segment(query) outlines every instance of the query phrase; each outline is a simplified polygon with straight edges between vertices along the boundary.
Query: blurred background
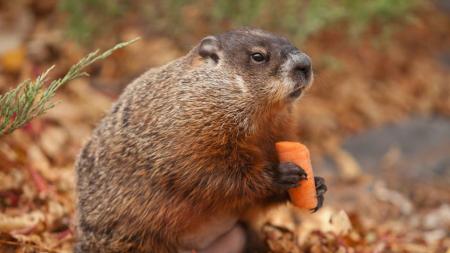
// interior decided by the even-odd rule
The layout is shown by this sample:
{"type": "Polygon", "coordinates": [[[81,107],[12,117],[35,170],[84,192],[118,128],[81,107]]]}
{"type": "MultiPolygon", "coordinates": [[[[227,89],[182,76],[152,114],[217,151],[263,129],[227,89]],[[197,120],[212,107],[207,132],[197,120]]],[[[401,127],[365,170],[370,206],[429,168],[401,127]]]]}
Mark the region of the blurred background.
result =
{"type": "Polygon", "coordinates": [[[9,135],[0,136],[0,252],[70,252],[73,241],[74,189],[73,161],[95,125],[128,83],[149,68],[161,65],[184,54],[204,36],[243,26],[258,27],[287,37],[300,49],[312,57],[316,82],[302,101],[299,136],[311,149],[316,174],[325,176],[329,187],[324,208],[315,215],[301,213],[289,206],[278,209],[268,215],[263,231],[273,252],[450,252],[450,17],[450,1],[444,0],[302,0],[243,0],[239,1],[211,0],[14,0],[0,0],[0,95],[27,79],[33,79],[54,64],[55,68],[49,75],[49,80],[63,76],[74,63],[95,49],[107,49],[119,42],[139,37],[143,39],[116,52],[111,56],[88,67],[89,77],[76,79],[63,86],[56,95],[57,106],[9,135]]]}

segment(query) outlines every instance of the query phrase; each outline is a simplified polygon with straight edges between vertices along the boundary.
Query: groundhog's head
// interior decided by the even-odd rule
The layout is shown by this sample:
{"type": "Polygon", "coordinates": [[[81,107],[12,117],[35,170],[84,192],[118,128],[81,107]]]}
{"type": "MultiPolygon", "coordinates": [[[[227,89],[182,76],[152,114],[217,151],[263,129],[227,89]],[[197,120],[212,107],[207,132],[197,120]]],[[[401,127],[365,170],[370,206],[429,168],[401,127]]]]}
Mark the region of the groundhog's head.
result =
{"type": "Polygon", "coordinates": [[[295,47],[285,38],[257,29],[240,29],[213,36],[205,37],[195,49],[194,51],[204,63],[206,63],[213,68],[224,70],[231,74],[242,92],[248,93],[258,99],[269,102],[291,101],[295,101],[311,83],[312,79],[312,68],[310,58],[295,47]]]}

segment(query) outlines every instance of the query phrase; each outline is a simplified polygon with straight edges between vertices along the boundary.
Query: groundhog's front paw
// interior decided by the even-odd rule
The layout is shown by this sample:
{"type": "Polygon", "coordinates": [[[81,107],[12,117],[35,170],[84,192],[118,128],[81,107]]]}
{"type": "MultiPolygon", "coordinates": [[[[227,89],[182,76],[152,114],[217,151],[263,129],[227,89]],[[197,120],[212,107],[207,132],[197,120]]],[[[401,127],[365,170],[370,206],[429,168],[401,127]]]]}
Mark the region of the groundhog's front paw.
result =
{"type": "Polygon", "coordinates": [[[317,206],[313,209],[310,211],[315,212],[321,208],[323,204],[324,200],[324,195],[327,190],[327,185],[326,187],[325,180],[321,177],[314,177],[316,190],[317,198],[317,206]]]}
{"type": "Polygon", "coordinates": [[[278,165],[275,176],[275,183],[282,191],[299,186],[299,182],[306,179],[307,178],[307,174],[306,173],[302,168],[295,164],[290,162],[283,162],[278,165]]]}

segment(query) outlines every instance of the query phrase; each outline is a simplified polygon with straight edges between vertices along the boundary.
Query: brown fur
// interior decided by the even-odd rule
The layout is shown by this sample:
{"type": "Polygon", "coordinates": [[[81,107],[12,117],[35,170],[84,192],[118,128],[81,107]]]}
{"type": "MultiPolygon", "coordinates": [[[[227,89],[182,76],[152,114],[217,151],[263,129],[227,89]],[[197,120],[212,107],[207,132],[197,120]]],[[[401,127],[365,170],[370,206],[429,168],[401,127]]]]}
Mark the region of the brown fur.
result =
{"type": "Polygon", "coordinates": [[[198,45],[185,56],[158,68],[150,70],[129,85],[97,128],[83,149],[76,164],[78,199],[78,240],[75,252],[178,252],[183,236],[199,229],[209,218],[228,217],[240,217],[251,207],[263,207],[269,205],[274,196],[282,194],[273,184],[274,172],[272,168],[278,163],[273,143],[282,140],[295,140],[295,108],[297,99],[287,99],[292,87],[285,86],[278,70],[285,59],[281,56],[272,55],[270,66],[262,67],[247,67],[236,54],[240,52],[239,47],[261,41],[258,45],[269,47],[269,51],[276,52],[278,45],[290,45],[285,39],[257,30],[239,30],[217,36],[221,49],[218,64],[198,56],[198,45]],[[239,35],[242,43],[226,44],[239,35]],[[244,81],[238,86],[237,75],[244,81]]]}

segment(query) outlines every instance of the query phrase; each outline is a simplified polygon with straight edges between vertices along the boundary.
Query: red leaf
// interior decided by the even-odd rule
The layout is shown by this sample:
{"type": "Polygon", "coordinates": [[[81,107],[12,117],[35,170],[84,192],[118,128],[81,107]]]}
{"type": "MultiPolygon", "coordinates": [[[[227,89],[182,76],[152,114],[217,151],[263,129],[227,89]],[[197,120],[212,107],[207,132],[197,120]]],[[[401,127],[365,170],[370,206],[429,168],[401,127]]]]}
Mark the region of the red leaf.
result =
{"type": "Polygon", "coordinates": [[[32,167],[28,167],[31,177],[33,181],[38,192],[47,192],[48,190],[48,185],[46,181],[41,175],[40,173],[33,168],[32,167]]]}

